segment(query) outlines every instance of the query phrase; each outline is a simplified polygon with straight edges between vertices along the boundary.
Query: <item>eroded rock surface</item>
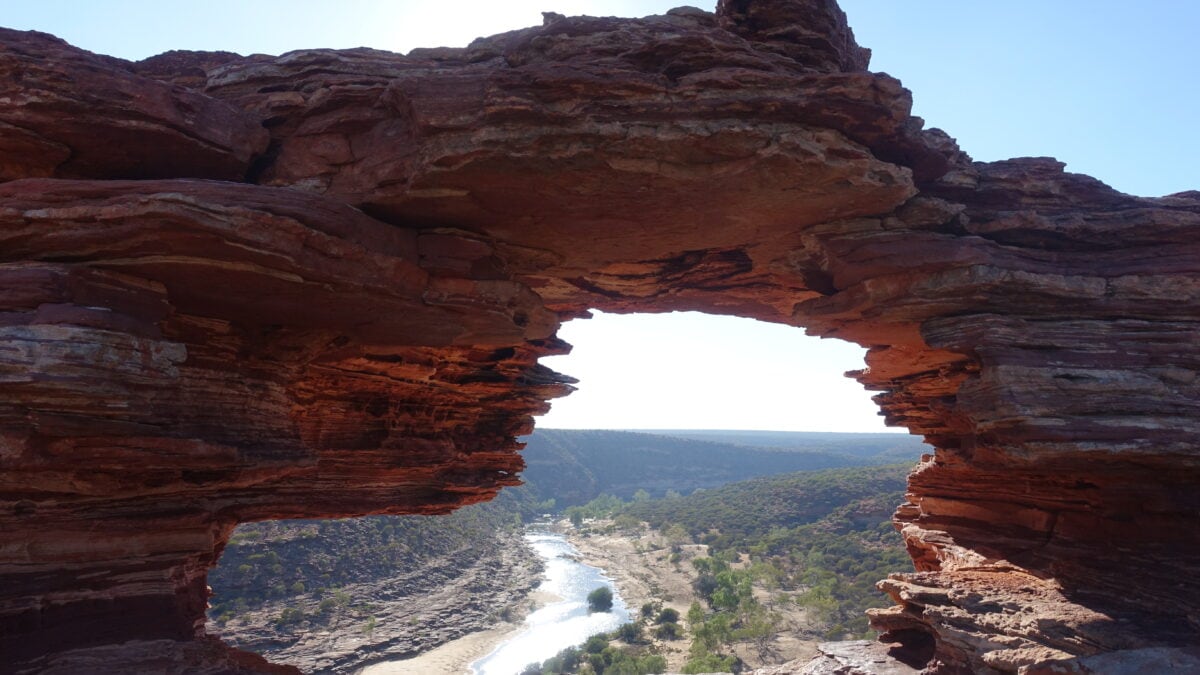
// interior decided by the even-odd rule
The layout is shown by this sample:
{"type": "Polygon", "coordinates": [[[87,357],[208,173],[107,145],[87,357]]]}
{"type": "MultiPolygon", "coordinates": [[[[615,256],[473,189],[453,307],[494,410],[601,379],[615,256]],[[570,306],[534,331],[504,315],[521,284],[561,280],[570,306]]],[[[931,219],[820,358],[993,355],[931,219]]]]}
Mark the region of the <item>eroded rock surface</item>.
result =
{"type": "Polygon", "coordinates": [[[336,612],[321,621],[282,625],[276,621],[285,609],[300,610],[312,617],[321,613],[319,602],[310,597],[268,601],[261,606],[237,612],[232,620],[209,627],[226,642],[266,656],[273,662],[295,666],[308,673],[354,673],[373,663],[409,658],[471,633],[505,627],[518,630],[530,608],[530,593],[542,582],[544,565],[519,532],[504,532],[476,547],[461,548],[440,556],[428,556],[426,564],[395,570],[390,576],[339,586],[338,590],[353,598],[364,600],[369,609],[336,612]]]}
{"type": "Polygon", "coordinates": [[[1197,641],[1200,454],[1196,453],[1200,314],[1200,192],[1148,200],[1122,194],[1044,157],[976,164],[943,132],[922,129],[898,80],[873,72],[833,0],[726,0],[712,14],[689,8],[639,20],[546,16],[545,25],[478,40],[466,49],[303,51],[276,57],[174,52],[135,65],[77,50],[48,35],[3,31],[0,41],[0,258],[0,636],[0,651],[13,671],[60,667],[230,672],[267,666],[204,638],[205,574],[237,521],[382,513],[436,513],[491,497],[522,469],[515,440],[571,381],[535,363],[568,347],[554,337],[559,321],[596,308],[608,311],[704,310],[785,323],[868,346],[868,368],[854,375],[873,391],[888,421],[922,435],[935,449],[911,476],[909,501],[896,514],[918,571],[884,583],[899,605],[873,619],[933,672],[1009,672],[1136,650],[1182,648],[1197,641]]]}
{"type": "Polygon", "coordinates": [[[47,34],[0,29],[0,151],[0,181],[28,177],[95,178],[167,178],[179,176],[241,180],[255,157],[266,149],[267,137],[257,117],[201,93],[136,76],[129,62],[80,50],[47,34]]]}

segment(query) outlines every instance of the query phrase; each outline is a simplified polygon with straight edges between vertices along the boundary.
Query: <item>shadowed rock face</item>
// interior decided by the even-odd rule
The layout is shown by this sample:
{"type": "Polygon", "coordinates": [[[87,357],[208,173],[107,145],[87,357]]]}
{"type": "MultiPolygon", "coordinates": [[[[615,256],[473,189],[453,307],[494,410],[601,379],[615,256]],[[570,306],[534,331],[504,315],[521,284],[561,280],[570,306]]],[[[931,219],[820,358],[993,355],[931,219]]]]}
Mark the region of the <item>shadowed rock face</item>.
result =
{"type": "Polygon", "coordinates": [[[259,672],[270,666],[204,637],[205,574],[237,522],[256,519],[445,512],[515,484],[522,465],[515,440],[571,381],[535,363],[568,347],[554,337],[559,322],[595,308],[617,312],[695,309],[784,323],[869,346],[867,370],[852,374],[877,395],[888,422],[923,435],[936,450],[918,466],[896,517],[918,570],[883,582],[898,604],[872,620],[934,672],[1013,672],[1022,666],[1129,650],[1180,647],[1197,641],[1200,454],[1196,454],[1200,323],[1200,192],[1155,199],[1128,197],[1045,157],[975,164],[941,131],[923,131],[898,80],[867,71],[867,59],[833,0],[721,1],[716,15],[688,8],[640,20],[547,16],[543,26],[478,40],[466,49],[305,51],[274,57],[176,51],[135,64],[91,54],[39,33],[0,32],[0,307],[0,649],[9,670],[259,672]]]}

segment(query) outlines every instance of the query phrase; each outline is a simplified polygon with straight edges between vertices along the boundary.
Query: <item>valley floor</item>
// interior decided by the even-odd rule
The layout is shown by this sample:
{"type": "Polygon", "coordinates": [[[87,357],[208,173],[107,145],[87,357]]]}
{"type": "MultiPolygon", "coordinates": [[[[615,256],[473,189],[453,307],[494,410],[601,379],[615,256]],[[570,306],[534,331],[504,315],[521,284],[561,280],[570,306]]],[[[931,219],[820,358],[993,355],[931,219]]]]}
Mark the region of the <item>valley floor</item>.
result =
{"type": "MultiPolygon", "coordinates": [[[[580,531],[566,525],[563,529],[571,543],[580,551],[583,563],[603,569],[614,581],[631,614],[636,615],[644,603],[655,602],[678,611],[685,618],[692,603],[700,601],[691,584],[699,576],[690,561],[708,555],[708,547],[700,544],[680,545],[678,558],[673,563],[671,542],[655,530],[605,532],[607,523],[600,522],[580,531]]],[[[756,588],[755,593],[758,600],[778,615],[776,636],[761,646],[748,641],[734,646],[734,651],[751,669],[799,660],[806,662],[817,655],[818,637],[805,634],[809,624],[806,611],[792,603],[776,603],[765,589],[756,588]]],[[[668,672],[679,672],[688,658],[690,640],[686,634],[683,639],[671,641],[654,641],[668,662],[668,672]]]]}

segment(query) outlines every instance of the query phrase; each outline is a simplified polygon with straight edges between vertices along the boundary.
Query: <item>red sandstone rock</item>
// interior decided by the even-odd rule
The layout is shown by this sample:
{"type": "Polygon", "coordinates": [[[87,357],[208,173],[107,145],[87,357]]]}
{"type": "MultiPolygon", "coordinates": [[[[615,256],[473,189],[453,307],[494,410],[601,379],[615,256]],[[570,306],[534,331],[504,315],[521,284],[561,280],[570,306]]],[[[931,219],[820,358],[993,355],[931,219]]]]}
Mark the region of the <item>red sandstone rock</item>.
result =
{"type": "Polygon", "coordinates": [[[127,675],[131,673],[185,673],[189,675],[300,675],[301,671],[293,667],[270,663],[258,655],[230,648],[215,638],[209,638],[184,642],[165,640],[142,640],[90,648],[57,652],[27,664],[27,669],[20,672],[36,672],[42,675],[127,675]]]}
{"type": "Polygon", "coordinates": [[[550,337],[558,323],[530,291],[508,280],[431,274],[421,267],[422,238],[433,235],[441,245],[438,266],[468,268],[491,249],[460,235],[462,258],[446,248],[450,233],[431,235],[385,225],[334,201],[281,189],[202,181],[60,181],[41,179],[0,184],[0,308],[3,445],[0,491],[5,501],[4,595],[0,616],[8,659],[122,639],[189,638],[203,633],[206,571],[237,520],[388,512],[438,512],[490,497],[523,467],[512,439],[530,428],[545,399],[565,391],[560,379],[534,361],[559,347],[550,337]]]}
{"type": "MultiPolygon", "coordinates": [[[[718,28],[711,14],[688,12],[639,20],[549,17],[545,26],[475,41],[469,48],[403,56],[369,50],[294,52],[274,60],[257,59],[213,69],[206,92],[262,114],[279,149],[262,169],[261,181],[343,198],[387,222],[422,227],[447,224],[482,233],[503,244],[509,267],[556,309],[568,313],[629,298],[629,310],[657,286],[672,282],[681,290],[672,307],[707,306],[690,289],[715,276],[724,285],[759,259],[790,246],[801,228],[821,222],[889,211],[914,194],[912,165],[928,176],[946,161],[916,134],[908,93],[890,76],[835,69],[824,56],[786,55],[757,49],[750,40],[718,28]],[[904,167],[886,160],[915,158],[904,167]]],[[[786,264],[763,259],[754,274],[754,286],[791,284],[796,294],[804,293],[803,283],[770,277],[787,275],[786,264]]],[[[764,295],[757,290],[725,297],[732,312],[764,295]]],[[[788,297],[776,311],[786,320],[797,297],[788,297]]]]}
{"type": "Polygon", "coordinates": [[[845,642],[823,643],[818,645],[819,656],[808,662],[795,662],[755,670],[752,675],[916,675],[921,670],[897,658],[889,645],[863,640],[845,642]]]}
{"type": "Polygon", "coordinates": [[[899,604],[872,619],[932,672],[1009,672],[1168,650],[1192,643],[1200,630],[1196,512],[1200,283],[1200,194],[1139,200],[1043,159],[974,164],[943,132],[922,131],[897,80],[870,73],[839,9],[829,0],[722,1],[717,15],[687,9],[641,20],[547,17],[543,26],[479,40],[466,49],[417,50],[408,57],[371,50],[311,50],[275,57],[176,52],[134,65],[81,52],[48,37],[5,31],[0,67],[23,73],[19,96],[0,106],[0,123],[25,129],[0,136],[3,178],[80,177],[92,180],[10,180],[0,193],[0,532],[0,652],[32,669],[111,658],[133,670],[157,659],[234,671],[259,667],[197,640],[203,635],[204,575],[238,520],[442,511],[490,497],[522,468],[515,440],[570,382],[535,361],[567,347],[553,337],[559,320],[586,312],[697,309],[787,323],[868,346],[867,369],[852,375],[873,391],[889,422],[923,435],[936,449],[911,476],[908,501],[895,516],[919,571],[883,582],[899,604]],[[183,179],[248,177],[259,185],[183,179]]]}
{"type": "Polygon", "coordinates": [[[717,10],[722,26],[731,32],[753,41],[760,50],[780,53],[812,67],[830,71],[866,71],[869,63],[870,51],[857,45],[844,13],[834,0],[807,2],[755,2],[751,0],[719,0],[717,10]]]}
{"type": "Polygon", "coordinates": [[[96,178],[152,178],[185,177],[242,180],[255,156],[266,149],[267,136],[258,119],[212,98],[135,75],[128,62],[79,50],[48,34],[0,29],[0,181],[28,177],[96,178]]]}

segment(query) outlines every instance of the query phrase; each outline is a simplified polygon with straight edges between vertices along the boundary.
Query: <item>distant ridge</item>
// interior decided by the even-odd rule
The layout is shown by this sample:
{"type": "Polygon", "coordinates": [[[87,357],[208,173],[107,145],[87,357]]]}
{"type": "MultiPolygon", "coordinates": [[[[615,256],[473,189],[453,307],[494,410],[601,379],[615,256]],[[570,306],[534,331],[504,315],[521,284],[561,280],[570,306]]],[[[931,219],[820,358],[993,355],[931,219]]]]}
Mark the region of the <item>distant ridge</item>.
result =
{"type": "Polygon", "coordinates": [[[660,435],[692,437],[715,436],[742,437],[760,442],[794,441],[821,438],[877,437],[882,438],[917,438],[903,431],[865,432],[803,431],[758,430],[719,429],[619,429],[623,431],[660,435]]]}
{"type": "Polygon", "coordinates": [[[926,450],[924,442],[920,437],[901,432],[826,432],[747,430],[706,430],[662,429],[658,430],[636,430],[643,433],[764,448],[789,449],[830,452],[864,458],[874,458],[880,464],[911,458],[915,459],[926,450]]]}
{"type": "Polygon", "coordinates": [[[585,503],[605,492],[628,500],[637,490],[645,490],[653,496],[663,496],[669,489],[686,495],[699,488],[710,488],[756,477],[800,471],[917,461],[924,447],[918,438],[890,433],[762,432],[686,430],[638,431],[539,429],[525,439],[527,446],[523,453],[528,465],[522,476],[538,500],[556,498],[559,507],[585,503]]]}

